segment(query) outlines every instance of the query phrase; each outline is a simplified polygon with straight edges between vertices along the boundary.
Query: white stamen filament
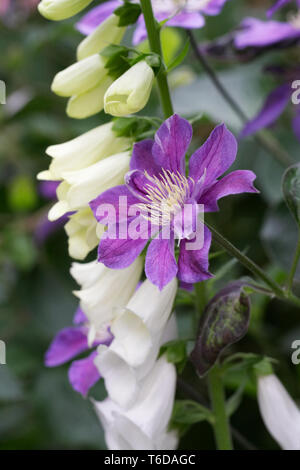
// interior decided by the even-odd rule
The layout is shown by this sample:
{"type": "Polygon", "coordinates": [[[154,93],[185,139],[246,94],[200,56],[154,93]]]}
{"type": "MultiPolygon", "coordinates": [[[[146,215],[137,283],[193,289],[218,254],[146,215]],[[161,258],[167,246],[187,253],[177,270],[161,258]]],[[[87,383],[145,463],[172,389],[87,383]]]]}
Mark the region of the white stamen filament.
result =
{"type": "MultiPolygon", "coordinates": [[[[157,225],[169,225],[175,215],[184,205],[190,194],[190,187],[189,182],[186,177],[178,172],[176,173],[163,169],[159,177],[153,176],[152,178],[145,170],[145,175],[155,186],[151,184],[146,184],[144,189],[147,194],[143,199],[145,202],[134,206],[141,210],[141,216],[157,225]]],[[[190,179],[193,185],[194,181],[190,179]]]]}

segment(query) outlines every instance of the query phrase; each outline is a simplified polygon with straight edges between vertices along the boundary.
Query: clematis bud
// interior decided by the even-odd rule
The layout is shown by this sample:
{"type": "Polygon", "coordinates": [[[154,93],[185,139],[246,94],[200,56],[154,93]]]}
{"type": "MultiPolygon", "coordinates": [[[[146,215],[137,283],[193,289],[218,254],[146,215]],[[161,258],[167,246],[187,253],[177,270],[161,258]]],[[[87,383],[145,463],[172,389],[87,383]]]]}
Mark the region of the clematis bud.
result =
{"type": "Polygon", "coordinates": [[[106,92],[104,99],[104,108],[106,113],[119,117],[138,112],[145,107],[149,99],[153,84],[154,78],[154,73],[152,69],[145,61],[141,61],[133,66],[113,83],[106,92]]]}
{"type": "Polygon", "coordinates": [[[119,20],[120,19],[114,14],[110,16],[103,22],[89,35],[80,43],[77,49],[77,59],[81,60],[94,54],[99,53],[103,49],[108,46],[112,44],[119,44],[123,38],[126,28],[118,26],[119,20]]]}
{"type": "Polygon", "coordinates": [[[103,79],[107,77],[107,71],[105,68],[105,60],[99,54],[95,54],[81,61],[75,63],[59,73],[55,76],[51,86],[52,91],[58,95],[66,97],[70,97],[74,95],[79,95],[96,87],[103,79]]]}
{"type": "Polygon", "coordinates": [[[88,6],[93,0],[43,0],[38,4],[38,9],[41,15],[48,19],[57,21],[66,19],[71,17],[75,15],[88,6]]]}
{"type": "Polygon", "coordinates": [[[113,154],[125,151],[131,145],[131,140],[127,138],[117,137],[112,128],[113,124],[109,123],[97,127],[87,132],[76,138],[64,143],[48,147],[46,152],[52,159],[49,170],[39,173],[38,179],[43,180],[62,180],[65,172],[77,170],[85,168],[99,161],[104,159],[113,154]]]}
{"type": "Polygon", "coordinates": [[[122,152],[124,153],[115,154],[88,167],[80,170],[66,172],[62,174],[64,180],[57,189],[58,202],[50,209],[48,216],[51,221],[55,220],[67,212],[71,212],[86,207],[91,200],[101,193],[112,187],[122,184],[126,173],[129,170],[130,152],[122,152]]]}
{"type": "Polygon", "coordinates": [[[102,111],[104,107],[104,96],[106,92],[109,87],[113,82],[112,78],[107,76],[94,88],[80,95],[73,96],[69,99],[66,111],[68,116],[72,118],[79,119],[83,119],[89,117],[102,111]]]}
{"type": "MultiPolygon", "coordinates": [[[[123,409],[108,398],[101,402],[94,402],[95,409],[104,429],[106,442],[109,450],[175,450],[178,443],[178,437],[175,432],[168,431],[168,426],[171,416],[173,407],[176,384],[176,373],[175,368],[172,364],[168,363],[165,357],[161,357],[155,364],[149,374],[142,383],[138,397],[133,406],[127,410],[123,409]]],[[[122,388],[120,388],[118,393],[122,394],[122,388]]]]}
{"type": "Polygon", "coordinates": [[[65,230],[68,236],[68,248],[70,257],[79,260],[83,260],[87,255],[91,251],[98,245],[101,235],[104,231],[104,227],[102,226],[97,227],[97,222],[90,208],[84,208],[69,217],[69,221],[65,225],[65,230]]]}
{"type": "Polygon", "coordinates": [[[300,450],[300,411],[296,404],[293,400],[277,377],[273,373],[266,375],[260,375],[258,378],[258,401],[261,414],[264,422],[269,432],[283,450],[300,450]]]}
{"type": "Polygon", "coordinates": [[[106,267],[102,264],[96,261],[89,263],[82,264],[78,263],[73,263],[70,271],[72,276],[81,287],[81,290],[74,292],[76,296],[80,299],[80,304],[90,322],[96,329],[111,322],[116,313],[116,308],[126,305],[133,293],[140,278],[143,268],[142,258],[138,258],[129,268],[118,270],[112,270],[106,267]]]}

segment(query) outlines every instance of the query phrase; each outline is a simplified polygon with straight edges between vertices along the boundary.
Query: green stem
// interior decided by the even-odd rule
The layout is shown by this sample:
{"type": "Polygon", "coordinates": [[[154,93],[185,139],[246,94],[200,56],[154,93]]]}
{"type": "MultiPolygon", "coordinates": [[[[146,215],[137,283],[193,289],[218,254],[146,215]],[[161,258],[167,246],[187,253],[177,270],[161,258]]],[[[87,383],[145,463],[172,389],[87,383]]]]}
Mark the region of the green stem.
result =
{"type": "Polygon", "coordinates": [[[291,269],[288,280],[287,288],[289,293],[291,292],[293,286],[293,282],[297,268],[300,257],[300,232],[298,235],[298,240],[294,257],[291,269]]]}
{"type": "Polygon", "coordinates": [[[214,432],[217,446],[218,450],[233,450],[232,438],[231,437],[229,422],[226,412],[226,404],[225,395],[221,371],[219,366],[215,365],[209,372],[208,377],[209,391],[213,410],[215,419],[214,424],[214,432]]]}
{"type": "Polygon", "coordinates": [[[216,229],[206,222],[205,221],[205,225],[209,228],[213,235],[215,241],[229,253],[239,260],[246,268],[263,281],[267,285],[268,285],[276,297],[285,300],[289,300],[300,308],[300,299],[282,288],[263,270],[254,262],[239,250],[228,240],[216,230],[216,229]]]}
{"type": "MultiPolygon", "coordinates": [[[[160,37],[160,28],[154,16],[152,7],[151,0],[140,0],[141,6],[144,17],[151,51],[159,55],[163,61],[161,44],[160,37]]],[[[164,112],[164,116],[166,119],[174,113],[167,79],[166,70],[163,63],[157,76],[157,80],[162,106],[164,112]]]]}

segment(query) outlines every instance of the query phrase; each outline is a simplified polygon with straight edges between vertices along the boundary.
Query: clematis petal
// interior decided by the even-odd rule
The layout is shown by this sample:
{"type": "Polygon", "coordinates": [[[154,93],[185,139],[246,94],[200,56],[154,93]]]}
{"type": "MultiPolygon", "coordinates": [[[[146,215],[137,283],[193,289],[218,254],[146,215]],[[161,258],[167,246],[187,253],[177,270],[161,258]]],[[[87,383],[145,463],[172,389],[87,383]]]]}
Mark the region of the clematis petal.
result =
{"type": "MultiPolygon", "coordinates": [[[[148,224],[145,224],[147,229],[142,232],[140,238],[136,239],[129,238],[125,239],[114,239],[106,237],[101,239],[98,250],[98,258],[99,262],[103,263],[106,267],[114,269],[121,269],[130,266],[139,255],[145,247],[148,241],[149,236],[148,235],[148,224]]],[[[118,223],[117,228],[118,231],[123,230],[118,223]]],[[[125,221],[126,227],[127,229],[127,224],[125,221]]]]}
{"type": "Polygon", "coordinates": [[[91,10],[84,16],[81,19],[76,25],[76,27],[83,35],[88,35],[94,31],[97,27],[113,13],[115,9],[122,5],[122,2],[119,0],[110,0],[96,7],[91,10]]]}
{"type": "Polygon", "coordinates": [[[74,315],[73,322],[76,326],[77,325],[84,323],[88,320],[85,314],[79,306],[76,311],[74,315]]]}
{"type": "Polygon", "coordinates": [[[132,157],[130,163],[130,170],[135,170],[146,171],[150,176],[159,174],[161,170],[161,166],[156,164],[152,152],[154,141],[149,139],[139,142],[135,143],[133,148],[132,157]]]}
{"type": "Polygon", "coordinates": [[[269,19],[276,11],[277,11],[282,8],[292,0],[277,0],[274,5],[268,9],[266,14],[269,19]]]}
{"type": "Polygon", "coordinates": [[[212,277],[208,270],[209,266],[209,259],[208,259],[211,242],[211,233],[207,227],[204,227],[204,244],[202,248],[198,250],[187,250],[187,243],[191,243],[195,240],[182,240],[180,244],[180,250],[178,262],[178,279],[183,282],[189,284],[193,284],[202,281],[206,280],[212,277]]]}
{"type": "Polygon", "coordinates": [[[233,134],[228,130],[224,124],[221,124],[214,129],[206,141],[191,157],[189,164],[189,175],[196,183],[205,174],[204,186],[207,187],[226,171],[232,164],[236,158],[237,150],[237,142],[233,134]]]}
{"type": "Polygon", "coordinates": [[[46,353],[45,358],[45,363],[47,367],[54,367],[63,364],[82,352],[88,349],[87,337],[86,332],[84,328],[76,327],[69,327],[71,328],[66,328],[60,331],[53,340],[49,348],[46,353]]]}
{"type": "Polygon", "coordinates": [[[170,239],[162,239],[158,237],[152,240],[147,251],[145,269],[146,275],[149,280],[161,290],[175,278],[178,270],[174,252],[174,238],[170,239]]]}
{"type": "Polygon", "coordinates": [[[85,397],[90,389],[101,377],[97,368],[94,363],[94,360],[97,355],[97,351],[95,351],[86,358],[79,360],[73,362],[70,367],[68,372],[69,380],[74,390],[80,393],[85,397]]]}
{"type": "Polygon", "coordinates": [[[114,223],[118,222],[120,223],[128,219],[128,211],[129,207],[140,202],[125,185],[120,185],[109,189],[101,194],[96,198],[90,202],[90,206],[93,212],[96,219],[99,223],[114,223]],[[109,211],[109,205],[113,210],[109,211]],[[107,206],[107,211],[103,209],[107,206]],[[103,211],[100,211],[102,205],[103,211]]]}
{"type": "Polygon", "coordinates": [[[264,128],[269,126],[275,122],[283,112],[290,100],[291,94],[291,89],[290,84],[286,83],[273,90],[267,98],[260,112],[253,119],[248,122],[240,134],[240,139],[254,134],[260,130],[264,128]]]}
{"type": "Polygon", "coordinates": [[[176,15],[167,22],[167,25],[173,27],[179,27],[187,29],[198,29],[202,28],[205,24],[205,20],[203,16],[199,13],[195,12],[187,12],[183,11],[176,15]]]}
{"type": "Polygon", "coordinates": [[[256,178],[256,176],[252,171],[246,170],[237,170],[225,176],[210,187],[206,192],[202,194],[201,198],[201,204],[203,204],[205,212],[214,212],[219,210],[217,201],[222,198],[226,196],[234,194],[249,193],[258,193],[258,190],[253,186],[253,182],[256,178]]]}
{"type": "Polygon", "coordinates": [[[175,114],[165,121],[158,130],[155,135],[155,142],[153,146],[153,154],[157,165],[162,167],[175,173],[179,172],[184,174],[185,170],[185,155],[192,139],[192,127],[188,121],[175,114]]]}

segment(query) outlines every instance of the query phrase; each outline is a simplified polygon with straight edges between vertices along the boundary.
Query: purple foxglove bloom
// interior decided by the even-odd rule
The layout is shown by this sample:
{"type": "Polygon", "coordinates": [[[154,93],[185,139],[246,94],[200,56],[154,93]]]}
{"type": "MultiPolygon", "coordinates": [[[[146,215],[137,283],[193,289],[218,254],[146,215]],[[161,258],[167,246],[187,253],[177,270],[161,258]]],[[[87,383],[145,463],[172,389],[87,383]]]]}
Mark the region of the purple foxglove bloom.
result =
{"type": "MultiPolygon", "coordinates": [[[[171,26],[191,29],[204,27],[205,22],[204,15],[218,15],[222,9],[227,0],[152,0],[153,7],[155,16],[158,21],[162,21],[170,18],[167,24],[171,26]]],[[[94,8],[77,23],[77,29],[84,34],[88,35],[100,24],[114,12],[114,10],[124,3],[119,0],[110,0],[94,8]]],[[[133,39],[133,43],[137,44],[147,38],[147,34],[143,17],[141,16],[138,21],[136,30],[133,39]]]]}
{"type": "MultiPolygon", "coordinates": [[[[274,124],[284,111],[288,105],[288,104],[292,102],[292,95],[295,91],[292,86],[292,84],[299,76],[299,67],[292,70],[286,70],[270,66],[269,71],[281,76],[284,82],[273,90],[271,92],[267,97],[261,109],[256,116],[247,123],[243,129],[240,136],[242,138],[252,135],[261,130],[274,124]]],[[[294,105],[294,116],[292,122],[292,127],[296,138],[300,141],[300,105],[294,105]]]]}
{"type": "Polygon", "coordinates": [[[102,224],[109,224],[107,216],[101,215],[99,208],[106,204],[114,206],[118,218],[113,232],[119,234],[119,238],[109,235],[110,229],[101,240],[98,252],[99,261],[110,268],[119,269],[129,266],[144,249],[149,238],[153,238],[147,250],[145,272],[150,281],[161,289],[177,275],[178,279],[187,284],[193,284],[210,278],[208,257],[211,241],[211,232],[201,224],[203,238],[201,247],[192,249],[189,245],[197,240],[199,226],[198,217],[199,204],[204,205],[204,212],[218,211],[218,199],[228,195],[249,192],[258,192],[253,186],[255,175],[250,171],[237,170],[219,179],[235,161],[237,150],[237,141],[224,125],[216,127],[206,142],[191,156],[189,164],[189,177],[185,173],[185,156],[192,138],[192,128],[189,122],[175,114],[162,124],[155,136],[155,140],[141,141],[134,146],[129,173],[125,176],[125,185],[118,186],[103,193],[90,204],[96,218],[102,224]],[[119,206],[121,196],[127,196],[128,211],[125,215],[119,206]],[[177,262],[174,253],[175,238],[179,238],[179,256],[177,262]],[[131,236],[130,231],[135,224],[139,225],[139,237],[131,236]],[[137,208],[138,215],[132,215],[131,210],[137,208]]]}
{"type": "MultiPolygon", "coordinates": [[[[45,355],[45,365],[48,367],[54,367],[66,363],[78,355],[91,349],[88,343],[88,331],[87,318],[79,307],[75,314],[73,322],[75,326],[62,329],[55,337],[45,355]]],[[[86,396],[89,390],[101,377],[94,363],[97,353],[94,349],[91,354],[86,358],[74,361],[71,365],[69,371],[69,380],[74,390],[86,396]]],[[[109,346],[113,338],[109,330],[100,331],[92,345],[92,349],[102,344],[109,346]]]]}

